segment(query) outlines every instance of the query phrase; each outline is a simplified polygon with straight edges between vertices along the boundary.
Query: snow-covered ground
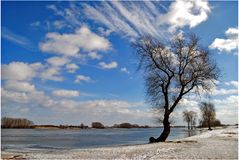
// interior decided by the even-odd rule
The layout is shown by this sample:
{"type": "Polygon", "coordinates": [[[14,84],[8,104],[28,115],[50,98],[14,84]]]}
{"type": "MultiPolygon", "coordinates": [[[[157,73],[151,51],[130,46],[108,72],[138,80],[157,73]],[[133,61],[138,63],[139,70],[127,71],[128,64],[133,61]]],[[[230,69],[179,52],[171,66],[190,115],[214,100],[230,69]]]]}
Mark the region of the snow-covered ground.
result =
{"type": "Polygon", "coordinates": [[[230,127],[212,130],[213,131],[206,131],[199,135],[194,136],[169,142],[149,144],[143,145],[125,146],[113,147],[109,148],[85,149],[63,150],[43,150],[19,151],[2,151],[2,158],[12,158],[19,159],[23,158],[30,159],[238,159],[238,128],[230,126],[230,127]]]}

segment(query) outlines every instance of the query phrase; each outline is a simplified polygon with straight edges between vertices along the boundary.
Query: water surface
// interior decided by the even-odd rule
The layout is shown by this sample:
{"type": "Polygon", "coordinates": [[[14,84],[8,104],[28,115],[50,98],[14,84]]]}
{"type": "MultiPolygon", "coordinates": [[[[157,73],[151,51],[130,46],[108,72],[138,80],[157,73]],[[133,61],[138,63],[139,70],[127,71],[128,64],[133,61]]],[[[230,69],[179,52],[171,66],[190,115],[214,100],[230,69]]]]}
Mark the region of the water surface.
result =
{"type": "MultiPolygon", "coordinates": [[[[74,129],[76,130],[64,129],[2,129],[1,132],[2,132],[1,136],[2,150],[9,149],[45,149],[49,148],[56,149],[65,149],[88,148],[103,147],[121,145],[146,144],[150,136],[158,137],[163,129],[161,128],[145,128],[123,129],[114,129],[86,129],[82,130],[74,129]]],[[[188,137],[188,131],[184,128],[171,128],[170,137],[169,135],[168,140],[172,140],[181,138],[188,137]]]]}

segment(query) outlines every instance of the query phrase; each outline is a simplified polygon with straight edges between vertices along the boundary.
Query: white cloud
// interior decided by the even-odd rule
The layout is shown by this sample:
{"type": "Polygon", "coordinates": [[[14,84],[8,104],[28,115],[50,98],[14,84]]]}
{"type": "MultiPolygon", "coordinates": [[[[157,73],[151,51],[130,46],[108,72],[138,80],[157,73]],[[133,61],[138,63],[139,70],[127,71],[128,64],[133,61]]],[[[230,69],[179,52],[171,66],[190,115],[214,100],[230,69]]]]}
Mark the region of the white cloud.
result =
{"type": "Polygon", "coordinates": [[[4,64],[1,66],[2,76],[2,80],[29,81],[30,81],[34,78],[39,78],[43,80],[63,81],[65,79],[61,75],[63,68],[61,67],[65,65],[65,66],[68,72],[73,73],[79,68],[76,64],[72,63],[67,63],[71,61],[70,60],[64,57],[54,57],[46,59],[47,63],[43,64],[38,62],[29,64],[30,63],[16,62],[12,62],[8,64],[4,64]]]}
{"type": "Polygon", "coordinates": [[[75,81],[73,82],[77,83],[81,83],[83,81],[87,82],[91,81],[91,78],[88,76],[81,75],[77,75],[75,81]]]}
{"type": "Polygon", "coordinates": [[[222,99],[216,99],[211,101],[215,104],[216,111],[216,115],[217,119],[218,119],[223,122],[221,123],[228,124],[234,124],[238,123],[238,96],[236,96],[232,95],[222,99]]]}
{"type": "Polygon", "coordinates": [[[96,33],[91,32],[89,28],[85,26],[83,26],[77,30],[72,34],[60,34],[55,32],[51,33],[47,33],[46,37],[47,37],[46,41],[39,44],[41,51],[45,52],[54,53],[59,55],[70,56],[75,56],[79,55],[81,50],[90,51],[94,51],[101,50],[105,51],[110,49],[110,42],[106,39],[95,34],[96,33]]]}
{"type": "Polygon", "coordinates": [[[73,90],[66,90],[60,89],[62,90],[56,90],[51,93],[55,96],[62,97],[70,98],[68,97],[76,97],[80,95],[79,91],[73,90]]]}
{"type": "Polygon", "coordinates": [[[88,52],[88,56],[92,59],[96,59],[99,60],[103,57],[101,55],[96,52],[90,52],[89,54],[88,52]]]}
{"type": "Polygon", "coordinates": [[[36,71],[28,63],[18,62],[11,62],[10,64],[6,64],[2,65],[2,79],[5,80],[30,80],[34,77],[36,76],[36,71]]]}
{"type": "Polygon", "coordinates": [[[61,76],[60,75],[60,69],[55,67],[52,67],[48,68],[43,71],[42,72],[40,76],[43,80],[49,80],[58,81],[62,81],[65,79],[61,76]]]}
{"type": "Polygon", "coordinates": [[[226,85],[236,87],[234,88],[238,88],[238,81],[231,81],[229,82],[225,82],[226,85]]]}
{"type": "Polygon", "coordinates": [[[120,71],[128,74],[130,73],[126,67],[124,67],[120,69],[120,71]]]}
{"type": "Polygon", "coordinates": [[[48,57],[47,62],[53,66],[57,67],[62,66],[69,62],[69,59],[65,57],[58,57],[56,56],[54,57],[49,58],[48,57]]]}
{"type": "Polygon", "coordinates": [[[66,25],[64,21],[56,20],[57,21],[53,21],[53,23],[52,23],[55,28],[57,29],[61,29],[65,27],[66,27],[66,25]]]}
{"type": "MultiPolygon", "coordinates": [[[[89,124],[93,121],[99,121],[103,123],[108,125],[112,125],[115,123],[121,123],[126,121],[132,123],[151,124],[151,113],[144,110],[140,110],[140,107],[144,106],[144,103],[140,102],[130,102],[128,101],[111,99],[107,100],[102,99],[88,100],[84,101],[80,100],[64,99],[67,98],[74,97],[79,95],[79,92],[74,90],[56,90],[52,92],[52,97],[46,96],[44,92],[35,89],[30,92],[23,92],[10,90],[2,88],[2,112],[4,113],[9,112],[17,116],[22,115],[19,111],[21,109],[28,110],[33,107],[37,114],[34,114],[31,112],[25,117],[34,115],[33,120],[42,117],[45,113],[41,110],[45,110],[50,116],[44,118],[48,123],[53,116],[59,121],[60,118],[62,124],[63,123],[75,124],[79,123],[79,121],[84,123],[89,124]],[[57,98],[54,96],[61,97],[63,98],[57,98]]],[[[42,121],[38,121],[38,123],[42,123],[42,121]]]]}
{"type": "Polygon", "coordinates": [[[143,103],[139,102],[132,102],[121,100],[104,100],[100,99],[94,100],[82,101],[68,100],[65,99],[58,101],[57,104],[52,107],[61,112],[58,113],[64,113],[61,111],[68,111],[63,115],[64,114],[60,115],[64,117],[68,114],[73,120],[76,114],[78,118],[75,120],[79,121],[79,120],[89,124],[94,121],[99,121],[103,123],[103,124],[112,125],[115,123],[129,122],[132,123],[139,123],[142,121],[149,123],[151,118],[151,113],[146,111],[140,111],[138,108],[143,106],[143,103]]]}
{"type": "Polygon", "coordinates": [[[108,63],[102,62],[100,62],[99,65],[101,68],[106,69],[112,69],[117,67],[118,66],[117,62],[113,61],[112,62],[107,64],[108,63]]]}
{"type": "Polygon", "coordinates": [[[66,65],[66,69],[67,69],[69,73],[75,73],[78,68],[79,70],[79,66],[73,63],[68,64],[66,65]]]}
{"type": "Polygon", "coordinates": [[[238,90],[236,89],[226,89],[220,88],[222,89],[216,89],[212,91],[212,95],[224,95],[233,94],[237,94],[238,92],[238,90]]]}
{"type": "Polygon", "coordinates": [[[105,36],[109,36],[112,32],[112,30],[108,29],[109,30],[102,28],[104,27],[99,27],[98,30],[100,34],[100,35],[105,36]]]}
{"type": "Polygon", "coordinates": [[[15,90],[10,90],[3,88],[2,87],[1,92],[2,104],[5,106],[11,106],[11,104],[18,104],[18,105],[22,104],[26,104],[27,107],[32,106],[36,106],[40,107],[37,105],[43,106],[47,106],[47,105],[51,100],[49,97],[44,94],[44,92],[36,90],[28,90],[28,92],[24,92],[19,90],[18,92],[15,88],[15,90]]]}
{"type": "Polygon", "coordinates": [[[226,39],[218,38],[215,39],[209,47],[209,48],[213,49],[217,49],[221,52],[228,52],[230,53],[234,51],[236,52],[236,48],[237,50],[239,40],[238,39],[238,35],[239,31],[238,28],[229,28],[225,33],[227,37],[226,39]]]}
{"type": "Polygon", "coordinates": [[[169,7],[169,11],[165,14],[159,16],[158,19],[158,23],[161,24],[169,24],[171,29],[173,30],[177,28],[182,28],[186,26],[189,26],[190,28],[194,27],[198,25],[204,21],[207,20],[208,16],[208,12],[209,14],[211,10],[208,2],[206,1],[188,1],[176,0],[174,3],[173,1],[169,7]]]}
{"type": "Polygon", "coordinates": [[[11,81],[6,81],[4,87],[9,90],[17,91],[22,92],[31,92],[35,91],[35,86],[27,82],[18,81],[14,81],[10,80],[11,81]]]}
{"type": "Polygon", "coordinates": [[[234,39],[238,38],[239,31],[238,28],[230,28],[226,31],[226,35],[230,38],[234,39]]]}

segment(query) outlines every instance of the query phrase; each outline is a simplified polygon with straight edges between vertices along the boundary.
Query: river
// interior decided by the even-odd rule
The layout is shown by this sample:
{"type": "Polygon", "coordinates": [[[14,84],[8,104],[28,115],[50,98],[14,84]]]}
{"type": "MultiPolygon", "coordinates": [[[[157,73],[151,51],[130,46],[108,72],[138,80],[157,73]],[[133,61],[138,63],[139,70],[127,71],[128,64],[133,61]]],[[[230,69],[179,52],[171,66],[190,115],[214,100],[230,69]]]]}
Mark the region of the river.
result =
{"type": "MultiPolygon", "coordinates": [[[[150,136],[158,137],[162,130],[162,128],[145,128],[123,129],[119,128],[115,129],[109,128],[111,129],[84,129],[80,130],[76,129],[1,129],[1,140],[2,150],[11,149],[66,149],[87,148],[106,147],[123,145],[144,144],[148,143],[148,140],[150,136]]],[[[171,132],[168,140],[180,139],[181,138],[188,137],[189,135],[186,128],[171,128],[171,132]]]]}

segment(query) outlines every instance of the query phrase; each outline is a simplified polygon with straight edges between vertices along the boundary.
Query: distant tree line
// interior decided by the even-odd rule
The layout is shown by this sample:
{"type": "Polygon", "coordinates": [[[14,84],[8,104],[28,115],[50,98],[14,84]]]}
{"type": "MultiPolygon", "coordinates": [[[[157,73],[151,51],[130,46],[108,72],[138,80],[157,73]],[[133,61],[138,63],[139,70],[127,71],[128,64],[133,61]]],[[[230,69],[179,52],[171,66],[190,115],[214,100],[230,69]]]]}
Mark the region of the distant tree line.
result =
{"type": "Polygon", "coordinates": [[[115,124],[111,127],[107,127],[102,124],[103,123],[97,122],[92,122],[92,123],[91,127],[94,128],[100,129],[109,128],[129,128],[127,129],[132,128],[149,128],[149,126],[147,125],[141,126],[137,124],[133,124],[125,122],[126,123],[116,124],[115,124]]]}
{"type": "Polygon", "coordinates": [[[140,126],[137,124],[123,123],[119,124],[115,124],[114,123],[113,128],[149,128],[149,126],[148,125],[140,126]]]}
{"type": "MultiPolygon", "coordinates": [[[[212,121],[210,126],[215,127],[219,126],[223,126],[225,125],[221,123],[220,120],[216,119],[212,121]]],[[[200,123],[199,127],[208,127],[208,122],[204,120],[200,120],[200,122],[198,123],[200,123]]]]}
{"type": "MultiPolygon", "coordinates": [[[[42,125],[33,125],[35,124],[31,121],[27,119],[23,118],[15,118],[3,117],[1,120],[1,128],[51,128],[68,129],[72,129],[76,128],[81,129],[86,129],[91,128],[82,123],[79,125],[42,125]]],[[[109,128],[151,128],[147,125],[145,125],[141,126],[137,124],[126,123],[116,124],[112,125],[114,126],[107,127],[109,126],[105,126],[100,122],[92,122],[91,127],[92,128],[100,129],[109,128]]]]}
{"type": "Polygon", "coordinates": [[[100,129],[104,129],[105,127],[102,123],[98,122],[92,122],[91,127],[94,128],[100,129]]]}
{"type": "Polygon", "coordinates": [[[74,128],[85,129],[90,128],[88,126],[83,124],[82,122],[79,126],[75,125],[59,125],[59,128],[62,129],[69,129],[74,128]]]}
{"type": "Polygon", "coordinates": [[[35,124],[31,121],[27,119],[23,118],[15,118],[3,117],[1,120],[1,128],[32,128],[34,125],[35,124]]]}

